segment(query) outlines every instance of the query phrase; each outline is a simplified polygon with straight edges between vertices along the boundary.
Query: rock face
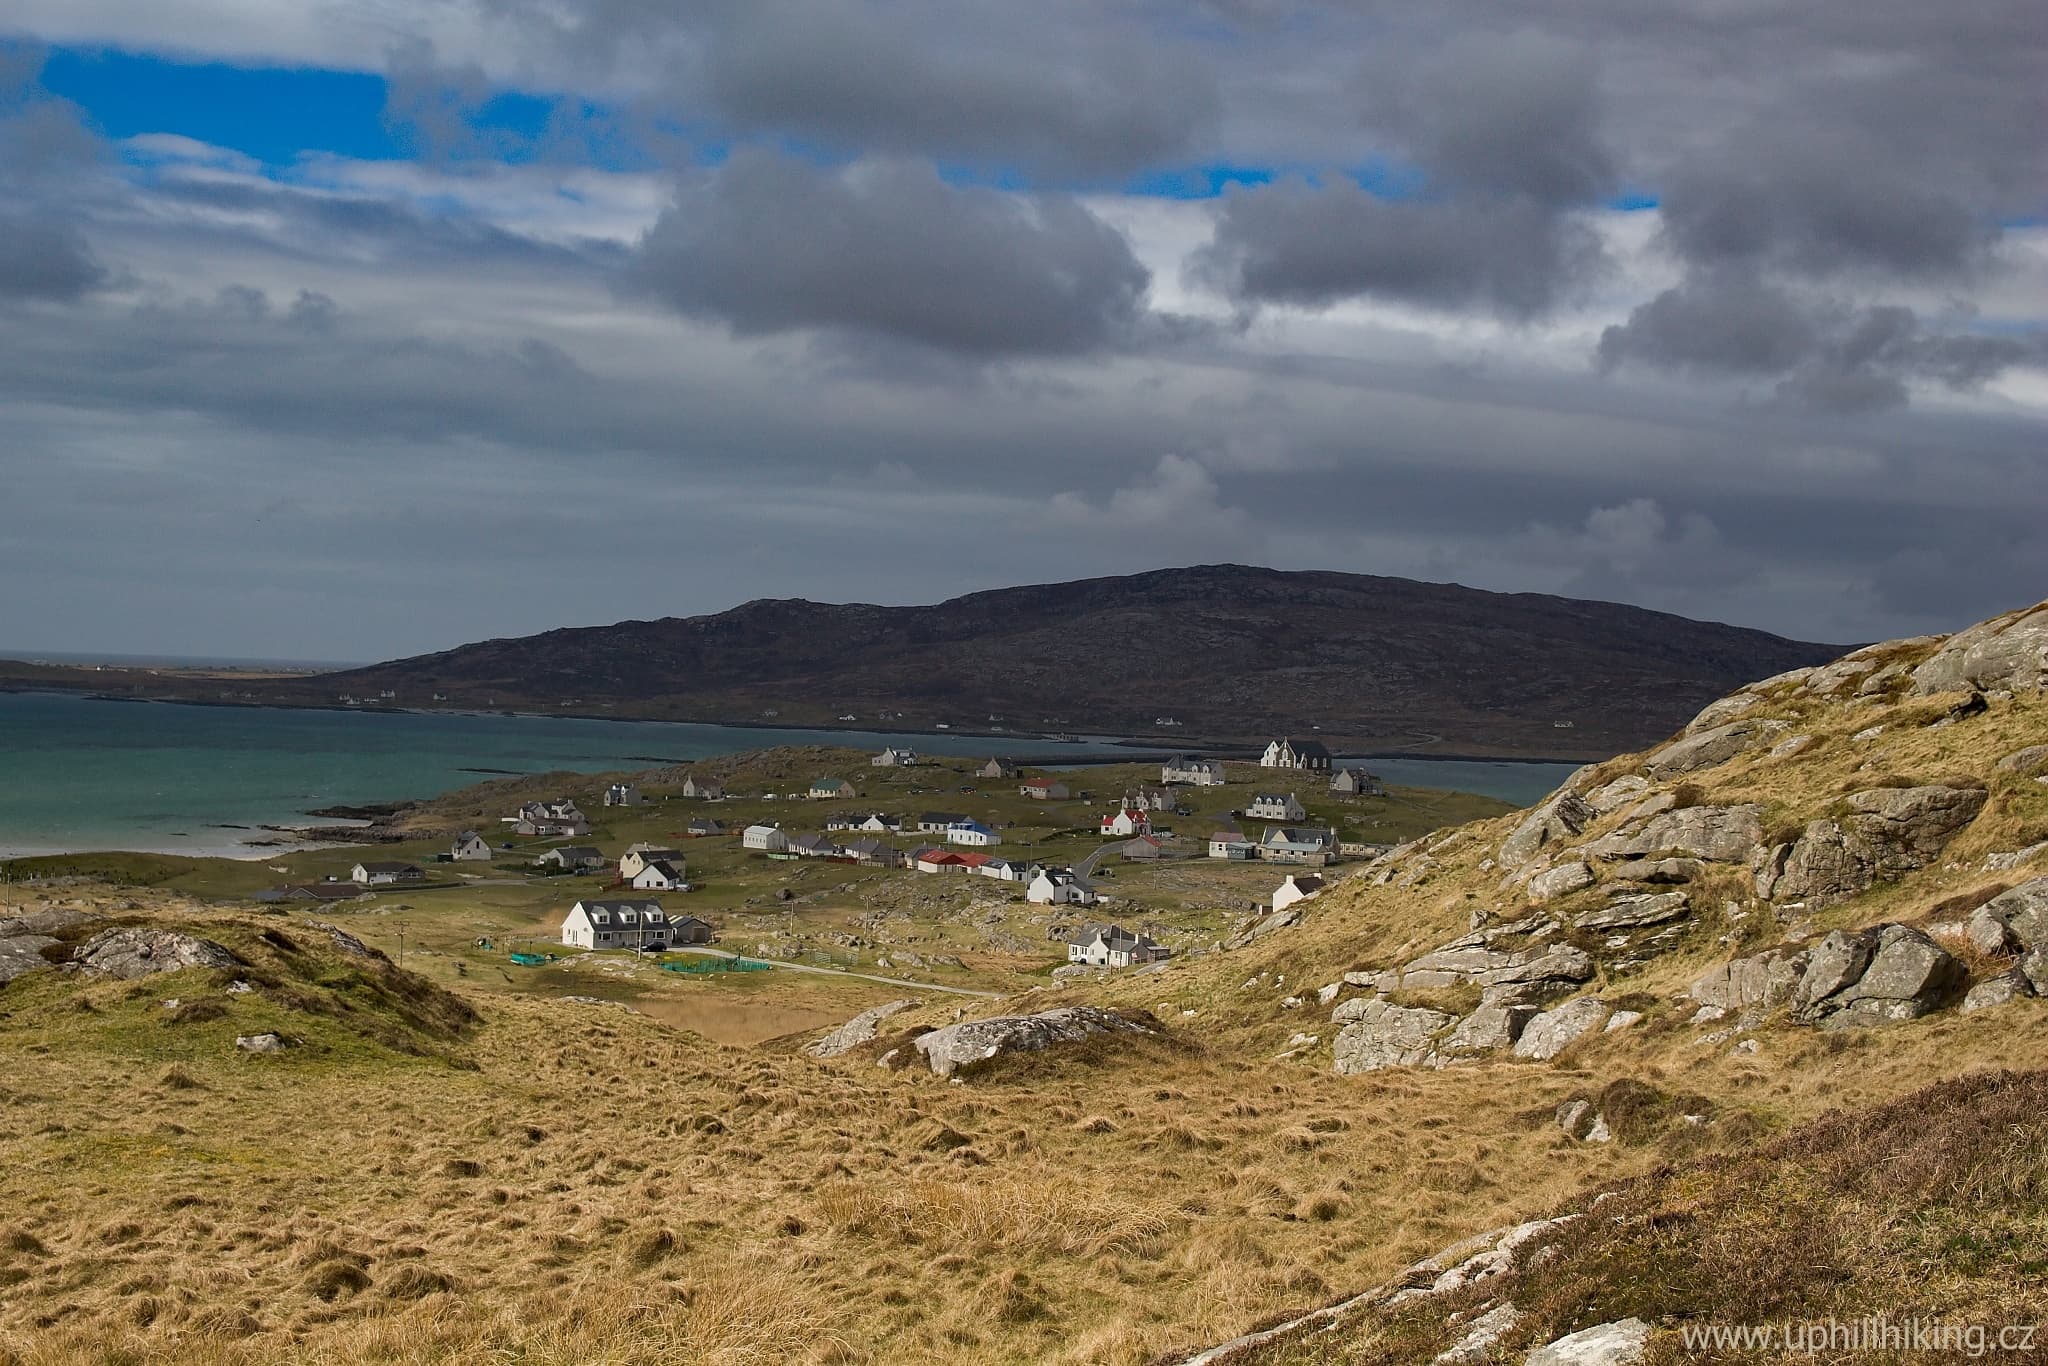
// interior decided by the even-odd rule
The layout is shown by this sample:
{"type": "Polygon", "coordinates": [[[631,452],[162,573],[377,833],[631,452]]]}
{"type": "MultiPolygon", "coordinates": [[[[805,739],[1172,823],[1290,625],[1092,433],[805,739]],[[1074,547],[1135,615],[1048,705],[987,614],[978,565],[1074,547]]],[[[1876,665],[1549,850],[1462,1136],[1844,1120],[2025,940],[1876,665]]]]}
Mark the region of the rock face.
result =
{"type": "Polygon", "coordinates": [[[1691,913],[1688,895],[1682,891],[1659,894],[1628,895],[1614,898],[1606,907],[1582,914],[1573,921],[1573,927],[1591,931],[1607,931],[1648,927],[1667,923],[1687,917],[1691,913]]]}
{"type": "Polygon", "coordinates": [[[1792,998],[1796,1016],[1830,1029],[1918,1018],[1947,1003],[1966,976],[1963,965],[1922,932],[1907,926],[1890,924],[1859,932],[1832,931],[1813,952],[1792,998]]]}
{"type": "Polygon", "coordinates": [[[1499,866],[1511,870],[1520,867],[1546,848],[1565,842],[1585,829],[1599,815],[1592,806],[1575,793],[1563,790],[1533,810],[1503,843],[1498,855],[1499,866]]]}
{"type": "Polygon", "coordinates": [[[821,1058],[837,1057],[873,1039],[879,1031],[880,1022],[918,1003],[913,999],[903,999],[885,1003],[863,1011],[826,1035],[807,1046],[805,1051],[812,1057],[821,1058]]]}
{"type": "Polygon", "coordinates": [[[0,918],[0,986],[29,971],[52,966],[52,960],[44,951],[56,949],[61,942],[53,936],[55,932],[71,928],[91,918],[83,913],[64,909],[48,909],[0,918]]]}
{"type": "Polygon", "coordinates": [[[2025,776],[2048,770],[2048,743],[2026,747],[2006,755],[1999,760],[1996,766],[2000,771],[2015,773],[2025,776]]]}
{"type": "Polygon", "coordinates": [[[1805,951],[1774,950],[1734,960],[1710,971],[1692,984],[1689,995],[1701,1004],[1725,1010],[1769,1009],[1790,1001],[1807,968],[1810,955],[1805,951]]]}
{"type": "Polygon", "coordinates": [[[2035,995],[2032,985],[2023,974],[2016,970],[1979,983],[1970,989],[1960,1007],[1961,1013],[1968,1014],[2006,1004],[2012,1001],[2035,995]]]}
{"type": "Polygon", "coordinates": [[[1772,901],[1803,901],[1816,909],[1853,897],[1880,880],[1891,880],[1933,861],[1951,838],[1977,817],[1987,797],[1984,789],[1933,785],[1900,789],[1888,788],[1857,792],[1846,799],[1852,813],[1844,818],[1812,821],[1797,840],[1761,853],[1754,862],[1757,895],[1772,901]]]}
{"type": "Polygon", "coordinates": [[[1365,1073],[1390,1067],[1428,1065],[1435,1060],[1434,1038],[1455,1023],[1456,1017],[1440,1011],[1396,1006],[1379,999],[1346,1004],[1358,1006],[1334,1042],[1335,1069],[1341,1076],[1365,1073]]]}
{"type": "Polygon", "coordinates": [[[1637,1317],[1589,1328],[1556,1340],[1529,1353],[1525,1359],[1525,1366],[1632,1366],[1646,1357],[1650,1326],[1637,1317]]]}
{"type": "Polygon", "coordinates": [[[1596,881],[1591,868],[1585,862],[1572,862],[1552,869],[1531,879],[1528,884],[1528,894],[1532,900],[1540,903],[1583,889],[1596,881]]]}
{"type": "Polygon", "coordinates": [[[1644,771],[1653,780],[1663,781],[1726,762],[1766,735],[1786,729],[1786,722],[1738,720],[1692,733],[1653,753],[1644,763],[1644,771]]]}
{"type": "Polygon", "coordinates": [[[107,930],[87,941],[74,956],[73,961],[91,974],[130,980],[154,973],[193,967],[226,968],[236,966],[239,960],[226,948],[211,941],[171,931],[132,927],[107,930]]]}
{"type": "Polygon", "coordinates": [[[1954,635],[1912,673],[1914,692],[1921,694],[1970,689],[2037,690],[2048,684],[2048,603],[1994,619],[1954,635]]]}
{"type": "Polygon", "coordinates": [[[1742,862],[1748,860],[1761,838],[1760,805],[1741,805],[1688,807],[1655,815],[1636,830],[1619,830],[1587,846],[1584,852],[1604,860],[1640,859],[1672,854],[1713,862],[1742,862]]]}
{"type": "Polygon", "coordinates": [[[1540,1013],[1539,1008],[1529,1004],[1496,1001],[1483,1003],[1461,1021],[1443,1041],[1442,1050],[1445,1054],[1478,1054],[1510,1047],[1518,1041],[1530,1020],[1540,1013]]]}
{"type": "Polygon", "coordinates": [[[1514,1048],[1514,1056],[1542,1061],[1553,1058],[1576,1041],[1601,1029],[1610,1014],[1609,1007],[1596,997],[1582,997],[1535,1016],[1528,1022],[1514,1048]]]}
{"type": "Polygon", "coordinates": [[[1990,953],[2024,951],[2048,943],[2048,876],[2021,884],[1988,901],[1971,915],[1967,930],[1971,943],[1982,950],[1990,953]]]}
{"type": "Polygon", "coordinates": [[[283,1051],[286,1046],[285,1041],[278,1034],[268,1032],[250,1036],[237,1036],[236,1047],[241,1050],[253,1053],[274,1053],[283,1051]]]}
{"type": "Polygon", "coordinates": [[[1101,1034],[1151,1034],[1151,1028],[1115,1011],[1076,1005],[1030,1015],[1000,1017],[960,1023],[934,1030],[914,1040],[914,1047],[925,1056],[932,1071],[943,1077],[1003,1054],[1041,1050],[1063,1043],[1077,1043],[1101,1034]]]}

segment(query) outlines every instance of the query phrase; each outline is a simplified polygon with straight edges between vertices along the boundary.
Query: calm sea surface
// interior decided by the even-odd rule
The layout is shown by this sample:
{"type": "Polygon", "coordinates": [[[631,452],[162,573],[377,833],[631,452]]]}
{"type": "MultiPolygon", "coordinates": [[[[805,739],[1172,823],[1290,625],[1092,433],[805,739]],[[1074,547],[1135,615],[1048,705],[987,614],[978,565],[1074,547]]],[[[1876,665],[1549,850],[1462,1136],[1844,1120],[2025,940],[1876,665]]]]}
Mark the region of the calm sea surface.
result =
{"type": "MultiPolygon", "coordinates": [[[[263,832],[232,828],[305,822],[313,808],[430,796],[507,772],[594,771],[640,768],[777,745],[847,745],[875,749],[905,740],[901,735],[550,718],[227,708],[105,701],[46,694],[0,694],[0,854],[114,849],[223,854],[247,854],[244,841],[263,832]]],[[[1571,768],[1567,765],[1375,760],[1368,767],[1395,784],[1468,789],[1524,804],[1546,794],[1571,768]]],[[[1118,752],[1108,741],[1053,742],[934,734],[909,741],[921,751],[978,756],[1006,748],[1037,756],[1118,752]]]]}

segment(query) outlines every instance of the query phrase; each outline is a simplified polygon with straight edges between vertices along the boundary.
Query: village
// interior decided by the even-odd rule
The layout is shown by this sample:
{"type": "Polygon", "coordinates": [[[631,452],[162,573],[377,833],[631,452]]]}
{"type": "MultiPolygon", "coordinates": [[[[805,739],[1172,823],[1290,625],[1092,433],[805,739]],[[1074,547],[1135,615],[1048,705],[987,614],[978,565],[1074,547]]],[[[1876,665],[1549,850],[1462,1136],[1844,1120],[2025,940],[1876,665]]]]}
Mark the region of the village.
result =
{"type": "Polygon", "coordinates": [[[1463,794],[1384,788],[1366,769],[1338,764],[1320,742],[1275,738],[1255,761],[1194,756],[1046,769],[999,756],[976,761],[918,754],[914,749],[769,751],[636,774],[498,781],[424,805],[407,819],[421,836],[392,848],[306,853],[272,866],[299,875],[259,897],[419,918],[419,951],[467,959],[462,972],[511,961],[612,970],[652,958],[721,955],[949,984],[1019,984],[1042,972],[1118,970],[1218,948],[1246,925],[1320,893],[1330,877],[1451,814],[1445,803],[1487,803],[1463,794]]]}

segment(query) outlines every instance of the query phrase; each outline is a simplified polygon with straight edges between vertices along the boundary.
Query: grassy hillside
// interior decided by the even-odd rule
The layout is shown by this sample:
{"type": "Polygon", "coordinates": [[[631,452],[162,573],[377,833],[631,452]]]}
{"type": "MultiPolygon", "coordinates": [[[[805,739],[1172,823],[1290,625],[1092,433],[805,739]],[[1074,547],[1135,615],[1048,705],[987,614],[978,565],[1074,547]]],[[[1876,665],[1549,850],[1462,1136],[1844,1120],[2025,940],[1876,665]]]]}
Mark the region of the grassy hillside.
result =
{"type": "MultiPolygon", "coordinates": [[[[2043,1081],[2005,1070],[2048,1049],[2048,1001],[2029,996],[1965,1014],[1953,997],[2012,965],[1962,932],[1989,896],[2048,874],[2048,788],[2020,752],[2048,741],[2048,701],[2038,684],[1941,687],[1942,641],[1875,650],[1843,671],[1774,680],[1715,709],[1681,751],[1626,756],[1575,777],[1570,792],[1595,796],[1623,777],[1625,799],[1516,859],[1530,816],[1496,815],[1420,839],[1306,902],[1303,917],[1223,951],[1195,941],[1174,964],[1061,986],[1026,972],[999,1002],[777,973],[702,991],[832,1005],[838,1019],[895,994],[921,997],[864,1046],[818,1061],[784,1038],[725,1045],[618,1005],[558,999],[598,981],[645,1001],[631,965],[589,954],[552,988],[452,950],[410,948],[407,968],[330,955],[307,917],[331,918],[392,952],[396,914],[208,909],[175,892],[74,886],[0,891],[7,904],[181,927],[225,943],[249,964],[101,983],[75,971],[30,971],[1,989],[0,1350],[21,1361],[199,1361],[1153,1362],[1414,1277],[1406,1268],[1483,1231],[1578,1212],[1501,1275],[1423,1300],[1368,1296],[1313,1334],[1283,1334],[1262,1349],[1273,1362],[1426,1360],[1510,1305],[1499,1360],[1563,1333],[1637,1315],[1648,1325],[1650,1359],[1677,1359],[1687,1326],[1874,1312],[2005,1323],[2036,1316],[2048,1235],[2041,1204],[2043,1081]],[[1526,923],[1508,936],[1582,951],[1589,974],[1541,996],[1550,1011],[1584,1000],[1634,1016],[1539,1060],[1501,1049],[1452,1064],[1336,1074],[1339,1038],[1382,974],[1471,933],[1526,923]],[[1828,933],[1886,923],[1922,928],[1967,974],[1922,1017],[1865,1029],[1805,1024],[1785,1002],[1709,1017],[1689,989],[1716,964],[1769,949],[1819,951],[1828,933]],[[1871,886],[1840,896],[1767,897],[1757,878],[1818,828],[1852,828],[1872,801],[1931,788],[1982,794],[1915,866],[1884,862],[1871,886]],[[919,1030],[1075,1002],[1144,1011],[1157,1031],[1001,1059],[956,1083],[902,1063],[919,1030]],[[1604,857],[1651,827],[1643,801],[1683,817],[1754,804],[1754,843],[1721,860],[1604,857]],[[1642,885],[1685,892],[1684,916],[1621,932],[1578,927],[1642,885]],[[1537,901],[1530,878],[1582,859],[1592,881],[1537,901]],[[303,1041],[274,1055],[244,1054],[232,1042],[259,1024],[303,1041]],[[1608,1142],[1577,1138],[1556,1116],[1575,1100],[1599,1113],[1608,1142]],[[277,929],[322,966],[295,977],[264,930],[277,929]],[[237,970],[276,978],[232,993],[237,970]]],[[[1389,985],[1385,1005],[1473,1015],[1480,985],[1389,985]]],[[[951,935],[987,913],[967,905],[896,906],[905,934],[951,935]]],[[[1142,873],[1161,920],[1200,896],[1190,866],[1142,873]]]]}

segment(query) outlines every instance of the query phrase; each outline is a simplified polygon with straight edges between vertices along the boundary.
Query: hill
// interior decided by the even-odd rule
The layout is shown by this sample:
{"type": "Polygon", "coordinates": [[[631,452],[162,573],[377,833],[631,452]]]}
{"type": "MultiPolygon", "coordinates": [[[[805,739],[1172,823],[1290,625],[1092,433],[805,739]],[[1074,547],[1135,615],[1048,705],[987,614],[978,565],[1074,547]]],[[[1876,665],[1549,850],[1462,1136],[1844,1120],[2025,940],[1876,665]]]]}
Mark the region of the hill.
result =
{"type": "Polygon", "coordinates": [[[1647,742],[1738,682],[1833,657],[1839,649],[1613,604],[1357,575],[1217,565],[989,591],[913,608],[763,599],[714,615],[566,629],[475,644],[323,677],[310,686],[328,699],[339,690],[414,706],[437,693],[453,703],[721,721],[829,722],[849,714],[867,725],[1152,733],[1162,715],[1179,721],[1173,735],[1245,740],[1318,726],[1325,737],[1371,746],[1536,755],[1601,755],[1647,742]]]}

